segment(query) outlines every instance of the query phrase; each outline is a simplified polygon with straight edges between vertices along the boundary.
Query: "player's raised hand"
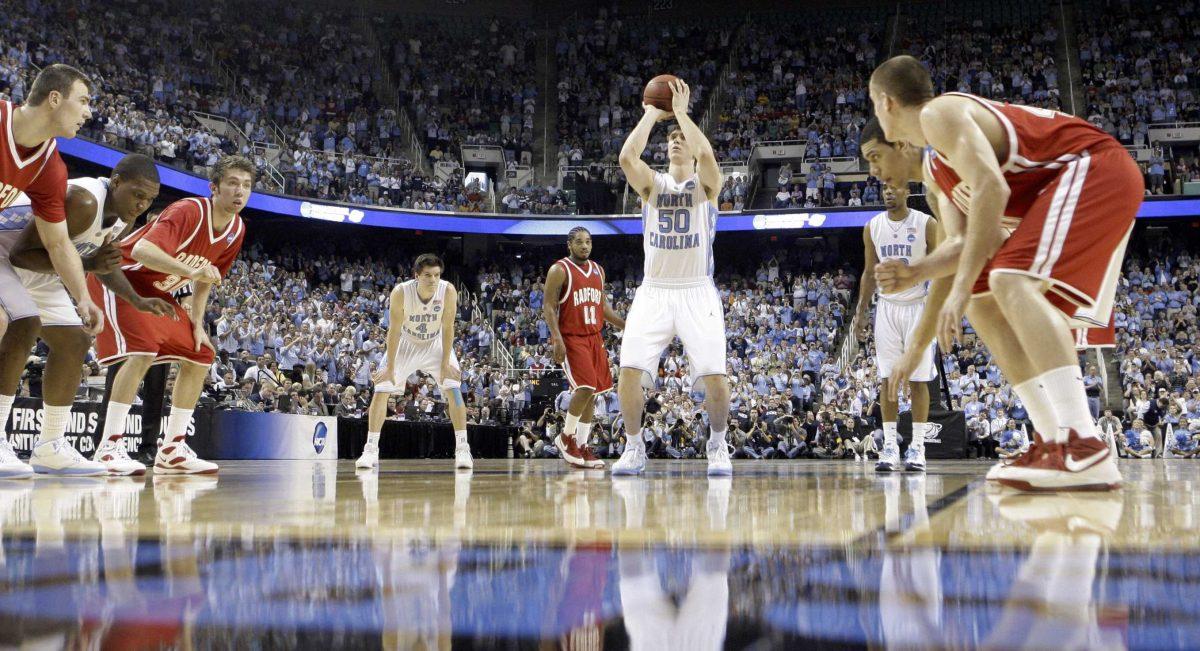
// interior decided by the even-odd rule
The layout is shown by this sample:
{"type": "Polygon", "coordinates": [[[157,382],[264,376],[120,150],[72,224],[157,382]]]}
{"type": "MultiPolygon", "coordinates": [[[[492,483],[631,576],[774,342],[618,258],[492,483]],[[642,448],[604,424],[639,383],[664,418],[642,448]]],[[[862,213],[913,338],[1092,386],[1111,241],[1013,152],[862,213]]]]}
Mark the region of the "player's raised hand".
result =
{"type": "Polygon", "coordinates": [[[76,309],[77,313],[82,321],[85,332],[91,336],[97,336],[103,329],[104,321],[102,311],[89,299],[85,298],[84,300],[77,303],[76,309]]]}
{"type": "Polygon", "coordinates": [[[566,350],[565,343],[561,337],[553,337],[551,341],[552,347],[552,359],[557,364],[562,364],[566,358],[566,350]]]}
{"type": "Polygon", "coordinates": [[[689,109],[690,99],[690,89],[686,83],[682,79],[677,79],[668,83],[672,91],[672,106],[673,114],[687,114],[689,109]]]}
{"type": "Polygon", "coordinates": [[[916,284],[916,272],[903,260],[895,258],[881,261],[873,268],[879,288],[882,293],[889,294],[905,290],[916,284]]]}
{"type": "Polygon", "coordinates": [[[213,285],[221,284],[221,275],[219,270],[213,264],[208,264],[196,270],[191,276],[193,280],[213,285]]]}
{"type": "Polygon", "coordinates": [[[651,104],[644,104],[642,105],[646,115],[650,115],[653,116],[656,122],[665,120],[672,117],[672,113],[661,109],[651,104]]]}

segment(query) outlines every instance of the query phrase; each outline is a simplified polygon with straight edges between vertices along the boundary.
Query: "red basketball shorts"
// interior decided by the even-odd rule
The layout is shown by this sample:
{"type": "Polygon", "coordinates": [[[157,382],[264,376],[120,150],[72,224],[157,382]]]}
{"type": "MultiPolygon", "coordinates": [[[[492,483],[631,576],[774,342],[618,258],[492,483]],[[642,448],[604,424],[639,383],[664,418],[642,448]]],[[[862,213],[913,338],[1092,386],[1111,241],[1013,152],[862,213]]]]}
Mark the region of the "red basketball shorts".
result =
{"type": "Polygon", "coordinates": [[[1042,279],[1048,284],[1047,296],[1067,317],[1073,327],[1108,327],[1125,249],[1144,195],[1144,182],[1138,166],[1123,148],[1114,146],[1083,155],[1065,165],[1055,180],[1046,186],[1014,231],[981,273],[973,288],[975,294],[990,293],[990,279],[996,274],[1011,273],[1042,279]]]}
{"type": "Polygon", "coordinates": [[[564,363],[564,370],[572,389],[590,388],[597,394],[606,392],[612,389],[613,381],[607,352],[604,347],[603,338],[599,335],[574,335],[564,334],[563,338],[566,349],[566,359],[564,363]]]}
{"type": "Polygon", "coordinates": [[[172,299],[167,299],[175,308],[175,318],[142,312],[101,284],[93,274],[88,276],[88,286],[92,301],[100,307],[104,315],[104,330],[97,336],[96,345],[100,365],[108,365],[122,361],[131,356],[154,356],[154,364],[181,361],[207,366],[214,362],[214,351],[203,344],[196,352],[191,320],[184,309],[172,299]]]}

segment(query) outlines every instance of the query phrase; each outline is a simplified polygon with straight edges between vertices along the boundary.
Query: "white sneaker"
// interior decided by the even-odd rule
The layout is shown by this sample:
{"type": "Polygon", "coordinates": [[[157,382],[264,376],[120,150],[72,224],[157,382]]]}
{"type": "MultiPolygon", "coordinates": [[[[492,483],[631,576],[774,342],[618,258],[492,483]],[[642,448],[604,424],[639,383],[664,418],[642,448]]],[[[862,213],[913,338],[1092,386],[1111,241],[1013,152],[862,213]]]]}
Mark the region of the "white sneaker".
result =
{"type": "Polygon", "coordinates": [[[897,470],[900,464],[899,450],[896,441],[886,441],[879,453],[879,458],[874,469],[878,472],[888,472],[897,470]]]}
{"type": "Polygon", "coordinates": [[[355,466],[358,469],[375,469],[379,464],[379,450],[378,443],[367,442],[365,446],[362,454],[357,460],[355,466]]]}
{"type": "Polygon", "coordinates": [[[627,446],[621,457],[613,464],[611,471],[612,475],[618,476],[627,475],[636,475],[640,474],[644,471],[647,460],[646,453],[644,447],[638,446],[627,446]]]}
{"type": "Polygon", "coordinates": [[[145,474],[147,468],[143,464],[129,457],[127,450],[121,440],[113,441],[106,440],[98,447],[93,456],[93,461],[102,463],[106,466],[108,474],[116,476],[132,476],[145,474]]]}
{"type": "Polygon", "coordinates": [[[922,472],[926,470],[925,450],[923,446],[914,446],[910,445],[906,452],[904,463],[905,470],[909,471],[922,472]]]}
{"type": "Polygon", "coordinates": [[[32,477],[34,471],[29,465],[21,461],[13,449],[6,435],[0,432],[0,479],[22,479],[32,477]]]}
{"type": "Polygon", "coordinates": [[[185,441],[165,443],[156,454],[154,469],[156,474],[216,474],[219,468],[217,464],[200,459],[185,441]]]}
{"type": "Polygon", "coordinates": [[[107,474],[108,470],[103,463],[87,460],[75,449],[64,436],[56,439],[36,445],[33,450],[30,461],[32,468],[36,473],[69,476],[97,476],[107,474]]]}
{"type": "Polygon", "coordinates": [[[707,472],[708,476],[721,476],[723,477],[732,475],[732,466],[727,444],[724,441],[716,443],[710,440],[706,447],[706,454],[708,461],[708,465],[707,472]]]}
{"type": "Polygon", "coordinates": [[[455,454],[455,468],[462,470],[469,470],[473,469],[473,459],[469,444],[464,443],[460,445],[456,445],[455,454]]]}

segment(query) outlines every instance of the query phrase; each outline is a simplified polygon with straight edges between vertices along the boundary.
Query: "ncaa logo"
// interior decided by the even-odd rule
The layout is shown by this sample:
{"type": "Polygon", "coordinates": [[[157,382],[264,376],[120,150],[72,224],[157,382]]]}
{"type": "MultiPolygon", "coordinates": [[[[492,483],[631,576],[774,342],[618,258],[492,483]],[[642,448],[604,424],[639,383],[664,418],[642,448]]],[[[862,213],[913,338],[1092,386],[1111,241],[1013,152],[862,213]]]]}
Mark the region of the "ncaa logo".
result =
{"type": "Polygon", "coordinates": [[[916,236],[910,233],[907,237],[907,241],[910,243],[915,242],[916,236]]]}
{"type": "Polygon", "coordinates": [[[942,424],[936,423],[927,423],[927,428],[924,436],[925,442],[941,443],[940,438],[940,434],[943,428],[942,424]]]}
{"type": "Polygon", "coordinates": [[[325,450],[328,433],[328,429],[325,423],[319,421],[314,428],[313,439],[313,445],[315,452],[319,455],[325,450]]]}
{"type": "Polygon", "coordinates": [[[696,188],[696,184],[695,180],[689,180],[684,184],[684,189],[690,191],[694,190],[696,188]]]}

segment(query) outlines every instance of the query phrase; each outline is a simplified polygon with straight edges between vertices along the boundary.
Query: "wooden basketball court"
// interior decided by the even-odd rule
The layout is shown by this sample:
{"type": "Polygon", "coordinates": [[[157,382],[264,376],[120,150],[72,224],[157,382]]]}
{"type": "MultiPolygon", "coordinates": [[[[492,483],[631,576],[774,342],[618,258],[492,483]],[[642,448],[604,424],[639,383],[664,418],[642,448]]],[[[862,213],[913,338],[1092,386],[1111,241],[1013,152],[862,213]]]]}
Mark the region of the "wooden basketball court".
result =
{"type": "Polygon", "coordinates": [[[136,479],[49,479],[0,482],[0,646],[131,648],[489,648],[650,649],[868,647],[909,648],[1194,648],[1200,644],[1200,511],[1196,496],[1200,465],[1188,460],[1122,461],[1127,485],[1118,493],[1029,496],[984,485],[985,462],[931,462],[928,474],[877,475],[869,463],[820,461],[737,463],[733,479],[707,479],[704,462],[652,462],[643,478],[621,478],[570,470],[559,462],[477,460],[473,473],[454,473],[448,461],[385,461],[380,471],[356,474],[350,462],[226,462],[216,477],[152,477],[136,479]]]}

